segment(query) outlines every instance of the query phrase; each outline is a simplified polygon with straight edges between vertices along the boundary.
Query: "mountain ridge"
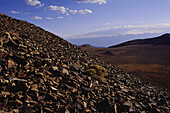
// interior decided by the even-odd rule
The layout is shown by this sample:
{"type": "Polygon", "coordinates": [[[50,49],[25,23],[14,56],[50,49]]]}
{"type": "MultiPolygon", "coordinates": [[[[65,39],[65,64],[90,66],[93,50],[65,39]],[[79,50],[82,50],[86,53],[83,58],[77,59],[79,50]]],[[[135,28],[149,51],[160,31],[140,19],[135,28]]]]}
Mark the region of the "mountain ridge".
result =
{"type": "Polygon", "coordinates": [[[142,45],[146,44],[159,45],[170,45],[170,34],[169,33],[165,33],[167,34],[164,34],[160,36],[153,38],[140,39],[132,40],[126,42],[116,45],[108,47],[108,48],[117,47],[125,46],[130,45],[135,45],[140,44],[138,45],[144,44],[142,45]]]}

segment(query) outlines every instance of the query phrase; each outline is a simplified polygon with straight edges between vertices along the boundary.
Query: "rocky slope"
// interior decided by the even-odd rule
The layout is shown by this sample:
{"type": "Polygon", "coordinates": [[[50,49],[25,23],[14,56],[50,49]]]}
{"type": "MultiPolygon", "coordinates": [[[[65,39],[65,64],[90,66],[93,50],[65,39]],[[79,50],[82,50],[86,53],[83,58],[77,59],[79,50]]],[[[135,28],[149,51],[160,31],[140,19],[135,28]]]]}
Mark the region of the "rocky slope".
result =
{"type": "Polygon", "coordinates": [[[46,113],[55,112],[63,112],[67,113],[74,112],[101,112],[118,113],[125,112],[148,113],[152,112],[169,113],[169,99],[167,93],[162,90],[147,83],[143,83],[138,79],[116,68],[112,65],[108,65],[82,50],[71,44],[59,37],[25,21],[19,20],[0,14],[0,69],[0,113],[7,112],[15,113],[19,112],[30,113],[36,112],[37,113],[42,112],[46,113]],[[88,69],[90,65],[99,65],[105,68],[109,76],[104,76],[102,81],[88,74],[86,70],[88,69]]]}

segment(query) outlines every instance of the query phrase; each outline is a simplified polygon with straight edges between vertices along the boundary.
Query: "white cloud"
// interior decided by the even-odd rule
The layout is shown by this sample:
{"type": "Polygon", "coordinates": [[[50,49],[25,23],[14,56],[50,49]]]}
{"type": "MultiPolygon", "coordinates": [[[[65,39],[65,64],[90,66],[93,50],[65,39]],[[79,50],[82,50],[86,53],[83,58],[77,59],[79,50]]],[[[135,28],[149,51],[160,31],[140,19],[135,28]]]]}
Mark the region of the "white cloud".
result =
{"type": "Polygon", "coordinates": [[[58,19],[63,19],[64,17],[63,16],[59,16],[59,17],[56,18],[58,19]]]}
{"type": "Polygon", "coordinates": [[[166,27],[170,27],[170,23],[160,23],[162,24],[157,24],[143,25],[138,25],[134,26],[130,25],[122,26],[125,28],[155,28],[166,27]]]}
{"type": "Polygon", "coordinates": [[[78,13],[78,10],[70,10],[68,11],[72,14],[74,14],[78,13]]]}
{"type": "Polygon", "coordinates": [[[70,10],[68,11],[72,14],[75,14],[80,13],[81,14],[92,13],[92,11],[88,9],[84,9],[86,10],[70,10]]]}
{"type": "Polygon", "coordinates": [[[92,11],[88,9],[80,10],[74,10],[67,8],[66,8],[62,6],[55,6],[51,5],[48,7],[44,9],[47,10],[51,10],[56,11],[60,13],[65,14],[66,14],[68,17],[69,13],[74,14],[79,14],[77,13],[81,14],[94,13],[92,11]]]}
{"type": "Polygon", "coordinates": [[[25,1],[28,5],[35,6],[39,4],[41,4],[41,2],[37,0],[25,0],[25,1]]]}
{"type": "Polygon", "coordinates": [[[50,17],[46,17],[46,19],[51,20],[52,20],[54,19],[50,17]]]}
{"type": "Polygon", "coordinates": [[[39,2],[41,1],[35,0],[25,0],[26,4],[29,5],[34,6],[39,5],[35,8],[39,8],[44,6],[46,4],[39,2]]]}
{"type": "Polygon", "coordinates": [[[22,15],[30,14],[30,12],[22,12],[16,11],[12,10],[14,11],[10,11],[10,13],[15,14],[24,14],[22,15]]]}
{"type": "Polygon", "coordinates": [[[107,0],[71,0],[76,2],[79,3],[99,3],[100,5],[107,2],[105,1],[107,0]]]}
{"type": "Polygon", "coordinates": [[[66,35],[66,38],[93,38],[99,37],[112,36],[126,35],[130,35],[133,34],[133,35],[149,33],[151,34],[156,33],[160,33],[169,32],[170,27],[170,23],[159,23],[161,24],[156,24],[140,25],[132,25],[118,26],[108,27],[94,30],[94,31],[85,32],[78,35],[71,35],[73,36],[69,35],[68,37],[66,35]]]}
{"type": "Polygon", "coordinates": [[[92,13],[92,11],[88,9],[84,9],[86,10],[79,10],[79,13],[84,14],[88,13],[92,13]]]}
{"type": "Polygon", "coordinates": [[[156,24],[142,25],[135,25],[137,26],[132,25],[118,26],[111,27],[99,29],[96,29],[95,32],[101,31],[105,31],[119,29],[128,29],[126,30],[135,29],[154,29],[165,28],[170,27],[170,23],[159,23],[161,24],[156,24]]]}
{"type": "Polygon", "coordinates": [[[46,4],[43,3],[41,4],[40,4],[35,8],[39,8],[44,6],[46,4]]]}
{"type": "Polygon", "coordinates": [[[10,11],[10,13],[15,14],[23,14],[18,11],[10,11]]]}
{"type": "Polygon", "coordinates": [[[44,9],[49,10],[58,11],[58,12],[63,14],[67,13],[67,9],[65,7],[61,6],[55,6],[51,5],[48,7],[44,9]]]}
{"type": "Polygon", "coordinates": [[[164,31],[162,30],[150,29],[151,30],[145,29],[134,29],[130,30],[124,31],[124,35],[131,34],[137,35],[138,34],[151,33],[151,34],[154,33],[162,33],[164,31]]]}
{"type": "Polygon", "coordinates": [[[31,18],[37,20],[42,20],[42,17],[36,16],[31,18]]]}

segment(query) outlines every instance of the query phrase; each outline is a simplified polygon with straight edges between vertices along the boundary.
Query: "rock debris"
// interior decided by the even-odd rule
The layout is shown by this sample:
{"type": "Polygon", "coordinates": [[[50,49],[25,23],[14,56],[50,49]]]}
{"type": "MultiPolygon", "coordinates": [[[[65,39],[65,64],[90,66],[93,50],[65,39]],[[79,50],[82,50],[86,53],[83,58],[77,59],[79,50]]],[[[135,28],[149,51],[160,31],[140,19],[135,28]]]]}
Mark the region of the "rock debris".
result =
{"type": "Polygon", "coordinates": [[[101,113],[125,113],[129,112],[134,113],[168,113],[170,105],[169,104],[170,101],[167,93],[163,90],[151,85],[151,84],[142,82],[137,78],[122,71],[111,65],[106,64],[90,54],[71,44],[61,38],[30,23],[12,18],[6,15],[0,14],[0,113],[6,112],[13,113],[21,112],[22,113],[51,113],[55,112],[70,113],[94,113],[92,112],[101,113]],[[90,65],[99,65],[106,69],[108,75],[104,77],[105,81],[101,81],[90,75],[86,71],[90,65]]]}

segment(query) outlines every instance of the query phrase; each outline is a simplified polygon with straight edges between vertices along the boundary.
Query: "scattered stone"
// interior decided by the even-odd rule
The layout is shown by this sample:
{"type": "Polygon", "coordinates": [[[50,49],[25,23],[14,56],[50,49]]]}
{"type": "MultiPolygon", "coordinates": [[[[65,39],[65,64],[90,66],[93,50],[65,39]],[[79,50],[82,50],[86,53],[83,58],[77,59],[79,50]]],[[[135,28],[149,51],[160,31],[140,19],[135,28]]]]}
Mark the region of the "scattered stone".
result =
{"type": "Polygon", "coordinates": [[[13,68],[11,67],[17,66],[17,62],[16,64],[13,60],[9,59],[11,60],[8,60],[8,68],[13,68]]]}
{"type": "Polygon", "coordinates": [[[63,68],[62,73],[68,75],[69,75],[69,71],[67,69],[63,68]]]}
{"type": "Polygon", "coordinates": [[[106,64],[90,54],[71,44],[59,37],[36,26],[25,21],[22,21],[0,14],[0,112],[19,113],[17,112],[26,113],[40,113],[47,112],[45,113],[61,112],[70,113],[74,112],[79,113],[84,112],[89,113],[98,112],[96,113],[104,112],[113,113],[111,112],[120,113],[130,112],[141,113],[155,112],[162,113],[169,113],[169,100],[168,93],[163,90],[151,85],[148,83],[143,83],[137,78],[122,71],[111,65],[106,64]]]}
{"type": "Polygon", "coordinates": [[[67,108],[65,112],[66,113],[70,113],[70,112],[67,108]]]}
{"type": "Polygon", "coordinates": [[[123,103],[124,106],[128,106],[128,107],[132,106],[132,103],[129,101],[127,101],[123,103]]]}
{"type": "Polygon", "coordinates": [[[1,91],[1,95],[10,95],[10,92],[7,92],[1,91]]]}
{"type": "Polygon", "coordinates": [[[58,71],[59,70],[57,66],[54,66],[52,67],[53,71],[58,71]]]}
{"type": "Polygon", "coordinates": [[[93,89],[85,87],[81,87],[86,91],[90,91],[89,92],[93,90],[93,89]]]}

